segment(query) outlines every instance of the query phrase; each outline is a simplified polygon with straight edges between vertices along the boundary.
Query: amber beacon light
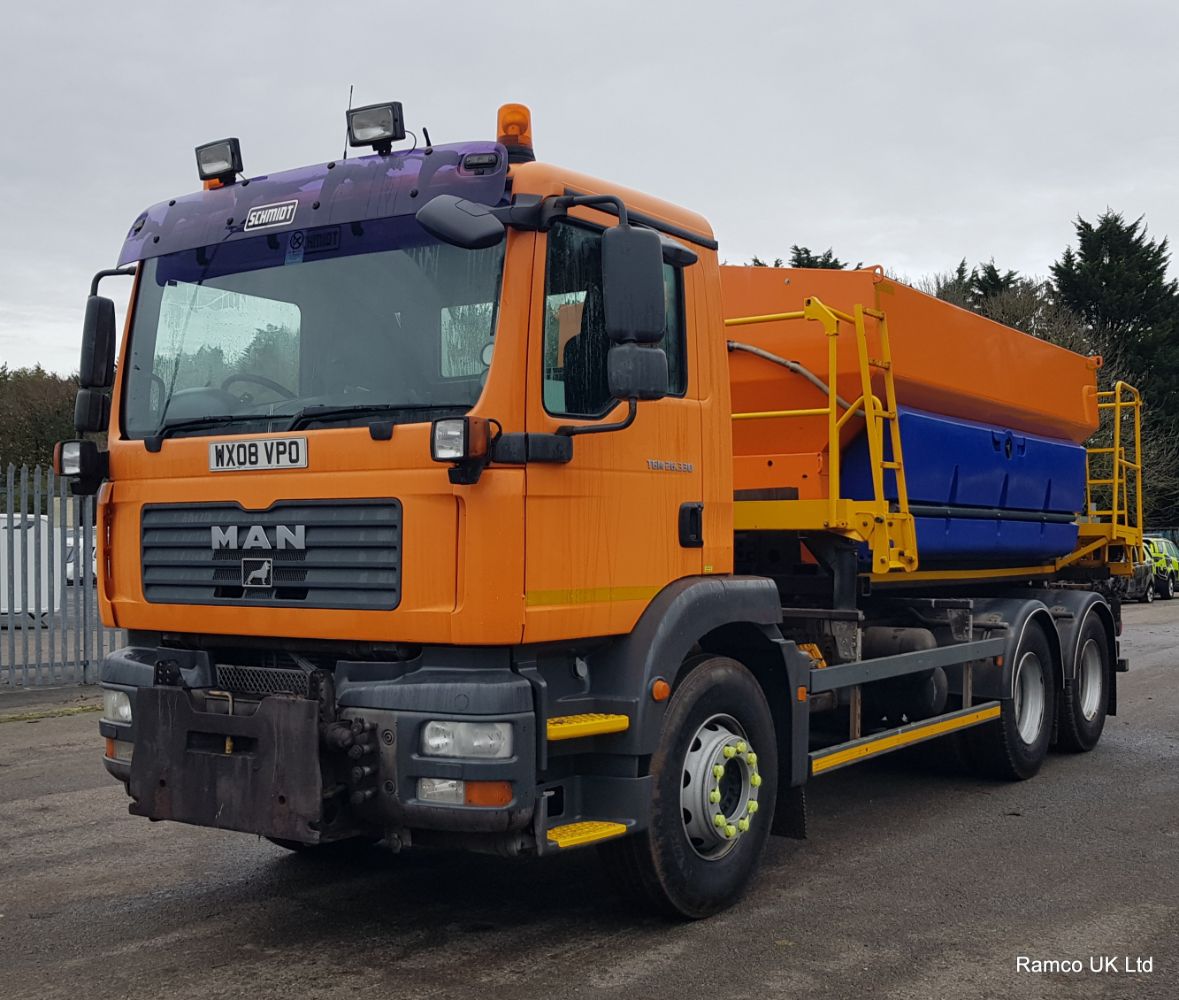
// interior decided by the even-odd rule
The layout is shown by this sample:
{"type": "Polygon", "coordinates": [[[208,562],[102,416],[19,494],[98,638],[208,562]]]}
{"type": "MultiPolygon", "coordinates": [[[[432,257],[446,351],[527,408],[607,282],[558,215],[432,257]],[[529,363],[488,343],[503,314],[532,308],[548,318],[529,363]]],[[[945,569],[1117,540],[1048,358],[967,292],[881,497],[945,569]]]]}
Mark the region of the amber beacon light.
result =
{"type": "Polygon", "coordinates": [[[497,141],[508,149],[509,162],[529,162],[535,159],[532,136],[531,113],[528,107],[522,104],[508,103],[499,108],[497,119],[497,141]]]}

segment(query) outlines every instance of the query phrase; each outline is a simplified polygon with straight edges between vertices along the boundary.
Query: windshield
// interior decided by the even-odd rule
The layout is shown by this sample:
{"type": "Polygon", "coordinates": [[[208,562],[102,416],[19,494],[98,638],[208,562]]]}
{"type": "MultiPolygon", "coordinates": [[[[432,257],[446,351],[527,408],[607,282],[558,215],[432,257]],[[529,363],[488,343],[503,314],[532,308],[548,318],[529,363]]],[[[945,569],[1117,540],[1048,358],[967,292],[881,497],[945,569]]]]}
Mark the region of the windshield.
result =
{"type": "Polygon", "coordinates": [[[127,438],[149,437],[185,420],[197,426],[174,429],[184,434],[220,434],[231,424],[236,433],[284,429],[298,416],[304,425],[365,419],[352,410],[393,419],[430,419],[440,411],[463,413],[478,399],[490,364],[503,262],[503,246],[472,252],[436,242],[410,216],[266,235],[166,255],[143,262],[128,359],[122,425],[127,438]]]}

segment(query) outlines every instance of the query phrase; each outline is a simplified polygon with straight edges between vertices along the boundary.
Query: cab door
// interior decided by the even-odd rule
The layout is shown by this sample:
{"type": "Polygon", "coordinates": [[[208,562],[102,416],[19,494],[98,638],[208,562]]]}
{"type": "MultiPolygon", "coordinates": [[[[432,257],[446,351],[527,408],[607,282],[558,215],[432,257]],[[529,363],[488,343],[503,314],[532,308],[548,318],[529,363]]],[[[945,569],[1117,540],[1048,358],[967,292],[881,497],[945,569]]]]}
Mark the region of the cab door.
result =
{"type": "MultiPolygon", "coordinates": [[[[669,395],[661,400],[639,403],[635,421],[626,429],[573,436],[573,459],[567,464],[529,463],[526,468],[525,642],[627,633],[653,597],[672,580],[702,573],[701,404],[694,369],[695,351],[692,296],[698,292],[690,271],[663,265],[667,322],[662,342],[669,363],[669,395]]],[[[561,220],[537,244],[533,280],[533,310],[530,325],[526,410],[529,433],[554,434],[566,426],[599,426],[623,421],[628,405],[609,397],[605,362],[610,343],[605,331],[602,303],[601,234],[610,217],[587,211],[584,218],[561,220]]]]}

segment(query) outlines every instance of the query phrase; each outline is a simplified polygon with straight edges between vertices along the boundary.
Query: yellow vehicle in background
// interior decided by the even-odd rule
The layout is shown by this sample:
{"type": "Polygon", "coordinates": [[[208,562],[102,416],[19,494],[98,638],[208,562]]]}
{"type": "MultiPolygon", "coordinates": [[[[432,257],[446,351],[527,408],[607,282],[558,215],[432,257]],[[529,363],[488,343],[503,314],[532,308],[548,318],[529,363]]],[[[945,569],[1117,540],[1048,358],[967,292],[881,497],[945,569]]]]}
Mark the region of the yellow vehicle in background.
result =
{"type": "Polygon", "coordinates": [[[1150,536],[1143,539],[1145,549],[1153,563],[1155,592],[1161,599],[1170,600],[1175,596],[1177,581],[1179,581],[1179,546],[1169,539],[1159,536],[1150,536]]]}

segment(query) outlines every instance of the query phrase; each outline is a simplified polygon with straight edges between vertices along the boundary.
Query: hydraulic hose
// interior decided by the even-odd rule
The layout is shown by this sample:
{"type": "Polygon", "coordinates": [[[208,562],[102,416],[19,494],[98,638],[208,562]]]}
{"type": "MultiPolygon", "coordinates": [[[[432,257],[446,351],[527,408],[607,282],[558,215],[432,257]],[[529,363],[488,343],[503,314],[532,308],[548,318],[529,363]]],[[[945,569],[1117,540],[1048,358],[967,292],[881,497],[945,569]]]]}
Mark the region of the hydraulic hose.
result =
{"type": "MultiPolygon", "coordinates": [[[[729,351],[743,351],[786,368],[790,371],[803,377],[827,396],[831,396],[831,389],[822,379],[798,362],[786,359],[752,345],[730,340],[726,343],[729,351]]],[[[850,408],[851,404],[836,393],[835,398],[837,403],[846,410],[850,408]]],[[[863,415],[862,408],[857,414],[863,415]]]]}

